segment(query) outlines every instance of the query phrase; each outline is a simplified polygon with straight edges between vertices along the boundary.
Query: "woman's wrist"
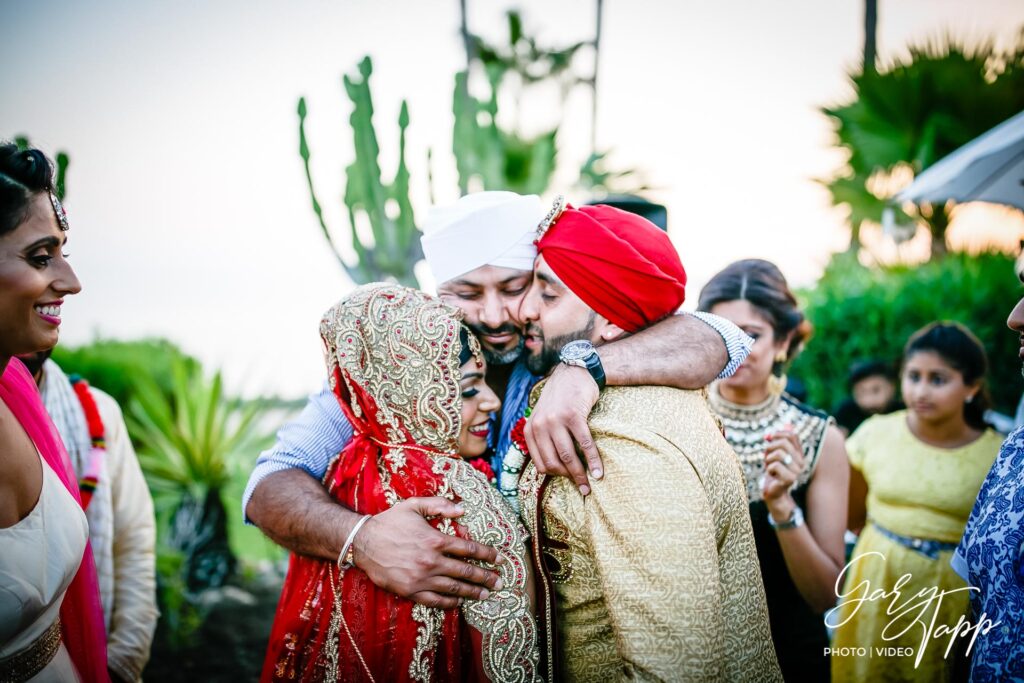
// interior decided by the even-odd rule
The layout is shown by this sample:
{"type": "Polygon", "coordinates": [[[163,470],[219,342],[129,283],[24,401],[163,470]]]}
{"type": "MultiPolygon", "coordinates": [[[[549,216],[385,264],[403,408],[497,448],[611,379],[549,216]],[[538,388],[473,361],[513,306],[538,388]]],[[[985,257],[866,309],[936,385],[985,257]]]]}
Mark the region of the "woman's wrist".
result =
{"type": "Polygon", "coordinates": [[[787,493],[773,500],[765,500],[769,513],[774,521],[779,524],[783,523],[791,519],[797,506],[791,495],[787,493]]]}

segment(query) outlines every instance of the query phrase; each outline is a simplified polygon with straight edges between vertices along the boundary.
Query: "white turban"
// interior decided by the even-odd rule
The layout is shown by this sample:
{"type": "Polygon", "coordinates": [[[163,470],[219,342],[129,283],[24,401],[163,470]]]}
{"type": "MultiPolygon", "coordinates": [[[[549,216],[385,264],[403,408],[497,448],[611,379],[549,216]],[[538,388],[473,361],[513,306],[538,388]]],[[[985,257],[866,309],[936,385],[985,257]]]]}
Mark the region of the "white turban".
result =
{"type": "Polygon", "coordinates": [[[425,258],[439,284],[486,265],[522,270],[532,270],[537,251],[534,243],[538,226],[548,211],[537,195],[522,195],[505,191],[485,191],[465,195],[452,205],[431,209],[423,226],[421,243],[425,258]]]}

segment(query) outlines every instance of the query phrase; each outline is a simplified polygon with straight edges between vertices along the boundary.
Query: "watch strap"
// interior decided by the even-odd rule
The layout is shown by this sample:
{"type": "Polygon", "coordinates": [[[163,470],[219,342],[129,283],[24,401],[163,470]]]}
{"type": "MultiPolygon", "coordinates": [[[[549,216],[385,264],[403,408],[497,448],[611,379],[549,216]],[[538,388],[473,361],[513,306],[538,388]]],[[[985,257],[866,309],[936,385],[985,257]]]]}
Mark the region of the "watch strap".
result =
{"type": "Polygon", "coordinates": [[[769,525],[776,530],[783,530],[795,528],[804,524],[804,517],[801,507],[795,506],[789,519],[782,522],[777,522],[772,516],[769,510],[767,514],[769,525]]]}
{"type": "Polygon", "coordinates": [[[598,386],[599,391],[603,391],[606,385],[606,376],[599,355],[595,352],[586,360],[586,368],[598,386]]]}

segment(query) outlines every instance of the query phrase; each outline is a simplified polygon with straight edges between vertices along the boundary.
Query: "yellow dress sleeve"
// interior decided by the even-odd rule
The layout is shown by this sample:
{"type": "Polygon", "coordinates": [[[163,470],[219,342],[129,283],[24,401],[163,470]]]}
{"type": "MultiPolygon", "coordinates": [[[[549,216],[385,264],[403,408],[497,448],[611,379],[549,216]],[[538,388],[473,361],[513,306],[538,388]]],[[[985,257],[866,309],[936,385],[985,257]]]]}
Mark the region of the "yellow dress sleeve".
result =
{"type": "Polygon", "coordinates": [[[584,530],[589,537],[620,657],[631,670],[623,675],[645,681],[678,680],[682,671],[688,680],[719,680],[725,639],[715,526],[708,495],[688,458],[665,441],[654,447],[657,436],[650,434],[650,443],[642,443],[634,432],[632,437],[595,433],[605,466],[605,478],[593,482],[592,493],[585,499],[584,530]]]}
{"type": "Polygon", "coordinates": [[[863,473],[865,456],[874,430],[873,418],[869,418],[847,438],[845,445],[850,466],[863,473]]]}

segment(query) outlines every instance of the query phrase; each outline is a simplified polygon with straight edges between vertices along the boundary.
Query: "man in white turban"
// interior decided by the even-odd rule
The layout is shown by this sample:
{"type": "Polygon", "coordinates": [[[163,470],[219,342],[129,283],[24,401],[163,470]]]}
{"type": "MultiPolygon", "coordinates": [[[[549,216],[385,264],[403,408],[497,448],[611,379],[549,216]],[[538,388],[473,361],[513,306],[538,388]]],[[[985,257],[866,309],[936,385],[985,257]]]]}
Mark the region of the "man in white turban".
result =
{"type": "Polygon", "coordinates": [[[543,220],[548,208],[537,195],[521,195],[505,191],[486,191],[466,195],[454,204],[432,208],[422,229],[423,235],[421,242],[426,259],[437,282],[444,283],[484,265],[532,272],[537,250],[535,243],[537,226],[543,220]]]}
{"type": "Polygon", "coordinates": [[[423,226],[422,248],[427,262],[438,284],[438,292],[442,298],[463,308],[467,315],[467,323],[479,337],[489,365],[506,365],[520,357],[522,337],[518,326],[513,319],[522,296],[532,279],[533,263],[536,257],[536,227],[546,215],[547,208],[537,195],[522,196],[512,192],[486,191],[464,196],[453,205],[432,208],[423,226]]]}
{"type": "MultiPolygon", "coordinates": [[[[500,474],[512,427],[524,413],[530,391],[539,378],[530,373],[523,359],[519,307],[532,281],[538,226],[549,213],[539,198],[507,192],[482,192],[464,196],[452,205],[433,209],[424,224],[422,244],[426,259],[438,283],[438,296],[465,311],[465,322],[478,334],[489,360],[487,382],[505,402],[492,421],[493,470],[500,474]]],[[[701,387],[720,374],[730,376],[749,354],[749,340],[732,324],[713,316],[676,315],[636,335],[601,347],[582,365],[567,362],[551,374],[529,422],[530,453],[539,472],[573,477],[584,496],[590,492],[588,476],[601,478],[601,463],[586,422],[604,383],[665,385],[691,389],[701,387]],[[586,467],[577,455],[574,440],[584,455],[586,467]]],[[[245,515],[275,541],[295,552],[335,560],[361,516],[335,503],[319,483],[331,460],[343,449],[353,433],[326,383],[323,392],[313,397],[300,416],[280,429],[275,447],[260,455],[242,500],[245,515]]],[[[454,608],[460,598],[479,599],[497,582],[497,573],[463,560],[498,561],[495,549],[437,532],[421,518],[430,514],[456,518],[462,511],[444,498],[408,499],[362,524],[354,538],[354,562],[377,586],[431,607],[454,608]]]]}

